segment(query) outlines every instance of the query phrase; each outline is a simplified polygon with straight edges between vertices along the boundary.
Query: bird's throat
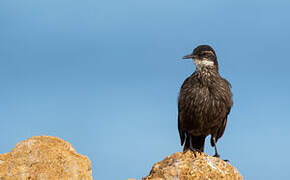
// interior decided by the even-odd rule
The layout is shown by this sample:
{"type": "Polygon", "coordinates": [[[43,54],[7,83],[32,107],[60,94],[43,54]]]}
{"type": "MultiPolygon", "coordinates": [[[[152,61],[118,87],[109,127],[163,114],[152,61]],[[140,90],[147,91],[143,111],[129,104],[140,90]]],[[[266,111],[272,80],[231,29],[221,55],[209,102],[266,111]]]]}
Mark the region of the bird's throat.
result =
{"type": "Polygon", "coordinates": [[[201,60],[198,59],[194,60],[194,62],[198,69],[200,66],[200,68],[203,67],[207,66],[211,67],[215,66],[213,61],[207,60],[201,60]]]}
{"type": "Polygon", "coordinates": [[[195,71],[196,76],[200,81],[203,84],[207,86],[209,86],[218,79],[220,78],[220,76],[216,67],[217,66],[198,66],[197,64],[196,73],[195,71]]]}

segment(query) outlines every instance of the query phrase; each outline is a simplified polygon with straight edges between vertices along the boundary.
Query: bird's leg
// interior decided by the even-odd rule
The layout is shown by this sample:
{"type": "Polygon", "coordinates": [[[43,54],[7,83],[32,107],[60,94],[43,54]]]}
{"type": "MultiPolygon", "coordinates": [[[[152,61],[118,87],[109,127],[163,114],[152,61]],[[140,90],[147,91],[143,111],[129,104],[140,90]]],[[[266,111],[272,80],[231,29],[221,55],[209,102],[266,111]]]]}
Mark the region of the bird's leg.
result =
{"type": "Polygon", "coordinates": [[[189,148],[193,153],[196,158],[197,156],[197,154],[195,153],[197,153],[201,154],[201,150],[198,149],[193,147],[192,141],[192,137],[190,136],[189,135],[190,141],[189,139],[190,145],[189,143],[189,148]]]}
{"type": "Polygon", "coordinates": [[[191,147],[187,149],[183,152],[185,153],[190,150],[194,155],[196,157],[197,157],[197,153],[200,153],[201,155],[201,151],[199,149],[193,148],[191,148],[191,147]]]}
{"type": "MultiPolygon", "coordinates": [[[[217,151],[216,142],[216,140],[214,136],[212,139],[214,144],[215,152],[214,158],[215,157],[220,158],[220,156],[217,151]]],[[[229,160],[228,160],[224,160],[222,161],[229,162],[229,160]]]]}
{"type": "Polygon", "coordinates": [[[217,151],[216,142],[216,138],[214,137],[212,137],[212,139],[214,143],[215,153],[214,157],[218,157],[219,159],[220,156],[217,151]]]}
{"type": "Polygon", "coordinates": [[[195,157],[197,157],[197,153],[200,153],[200,155],[202,151],[200,149],[194,148],[193,144],[192,143],[192,137],[189,135],[187,135],[186,138],[186,140],[183,151],[185,154],[187,151],[191,151],[193,153],[195,157]]]}

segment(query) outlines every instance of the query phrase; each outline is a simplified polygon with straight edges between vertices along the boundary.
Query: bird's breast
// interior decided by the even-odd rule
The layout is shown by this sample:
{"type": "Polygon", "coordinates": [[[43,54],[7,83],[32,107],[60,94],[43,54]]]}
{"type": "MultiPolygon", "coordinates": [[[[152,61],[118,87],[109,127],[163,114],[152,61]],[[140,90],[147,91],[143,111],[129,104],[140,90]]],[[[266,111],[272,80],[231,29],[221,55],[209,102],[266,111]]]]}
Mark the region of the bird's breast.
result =
{"type": "Polygon", "coordinates": [[[200,126],[210,127],[215,126],[221,121],[223,121],[227,114],[227,107],[226,100],[232,97],[225,97],[231,92],[225,92],[229,89],[220,85],[206,86],[201,83],[196,83],[191,86],[183,90],[180,100],[180,104],[182,104],[184,109],[183,110],[188,118],[187,120],[193,122],[199,122],[200,126]]]}

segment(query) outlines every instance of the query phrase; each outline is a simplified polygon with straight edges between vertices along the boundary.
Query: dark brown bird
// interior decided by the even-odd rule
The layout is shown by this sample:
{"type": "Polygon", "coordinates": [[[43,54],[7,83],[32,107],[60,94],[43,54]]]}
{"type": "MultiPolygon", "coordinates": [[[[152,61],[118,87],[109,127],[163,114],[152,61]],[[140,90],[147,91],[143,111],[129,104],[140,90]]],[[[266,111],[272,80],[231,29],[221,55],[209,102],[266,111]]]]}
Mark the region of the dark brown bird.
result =
{"type": "Polygon", "coordinates": [[[229,82],[220,76],[218,69],[218,64],[215,51],[209,45],[201,45],[194,49],[192,54],[183,57],[183,59],[193,59],[196,66],[196,71],[185,80],[181,88],[178,100],[178,127],[181,143],[182,146],[184,143],[184,151],[189,150],[203,152],[205,139],[208,135],[211,135],[211,144],[215,149],[215,155],[213,156],[219,157],[216,146],[217,141],[223,135],[227,121],[227,117],[230,112],[233,103],[232,99],[231,86],[229,82]]]}

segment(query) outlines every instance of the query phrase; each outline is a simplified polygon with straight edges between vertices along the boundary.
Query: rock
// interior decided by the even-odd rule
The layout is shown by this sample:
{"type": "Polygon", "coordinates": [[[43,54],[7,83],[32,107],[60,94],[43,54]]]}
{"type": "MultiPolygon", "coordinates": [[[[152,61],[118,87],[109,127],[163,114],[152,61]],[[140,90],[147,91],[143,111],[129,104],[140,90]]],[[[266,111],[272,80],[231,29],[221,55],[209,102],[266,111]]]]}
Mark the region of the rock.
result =
{"type": "Polygon", "coordinates": [[[171,155],[167,157],[162,161],[155,163],[150,173],[147,177],[143,178],[143,180],[208,180],[210,179],[215,180],[219,179],[224,180],[241,180],[243,179],[240,173],[230,164],[218,158],[210,156],[204,153],[196,153],[196,158],[191,151],[184,152],[178,152],[171,155]]]}
{"type": "Polygon", "coordinates": [[[15,147],[10,153],[0,154],[0,180],[60,180],[92,180],[90,160],[85,156],[78,154],[74,149],[71,144],[63,140],[56,137],[48,136],[36,136],[28,139],[19,143],[15,147]]]}

